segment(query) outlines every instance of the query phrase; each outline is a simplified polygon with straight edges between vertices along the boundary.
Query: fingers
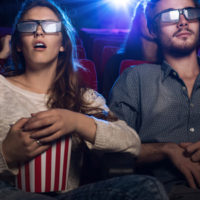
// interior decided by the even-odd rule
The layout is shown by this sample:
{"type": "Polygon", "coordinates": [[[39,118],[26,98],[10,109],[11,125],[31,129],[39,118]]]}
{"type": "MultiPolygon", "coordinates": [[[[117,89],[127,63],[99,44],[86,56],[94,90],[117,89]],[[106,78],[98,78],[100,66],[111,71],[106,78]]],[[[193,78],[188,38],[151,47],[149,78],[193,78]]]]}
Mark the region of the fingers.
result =
{"type": "Polygon", "coordinates": [[[40,129],[51,125],[55,123],[56,120],[55,117],[52,116],[40,118],[35,116],[33,117],[29,120],[27,122],[24,126],[23,130],[26,131],[30,131],[36,129],[40,129]]]}
{"type": "Polygon", "coordinates": [[[193,179],[195,179],[195,182],[198,186],[199,189],[200,185],[200,171],[199,167],[197,168],[195,169],[197,170],[192,170],[193,179]]]}
{"type": "Polygon", "coordinates": [[[191,160],[194,162],[199,162],[200,160],[200,150],[197,151],[191,156],[191,160]]]}
{"type": "Polygon", "coordinates": [[[16,122],[17,123],[12,124],[12,128],[13,130],[17,130],[22,129],[25,124],[29,119],[30,118],[22,118],[20,119],[16,122]]]}
{"type": "Polygon", "coordinates": [[[40,129],[37,131],[33,132],[33,135],[32,133],[31,138],[36,139],[40,139],[40,138],[49,136],[53,134],[59,130],[59,126],[56,125],[58,124],[54,124],[51,126],[49,126],[45,128],[41,129],[40,129]]]}
{"type": "Polygon", "coordinates": [[[62,135],[61,131],[58,131],[54,133],[53,134],[46,137],[40,139],[40,142],[43,144],[49,143],[54,141],[60,138],[62,135]]]}
{"type": "Polygon", "coordinates": [[[187,146],[186,149],[188,153],[194,153],[196,151],[200,150],[200,142],[195,142],[197,143],[193,143],[187,146]]]}
{"type": "Polygon", "coordinates": [[[35,149],[32,153],[31,157],[34,158],[47,150],[48,150],[48,148],[52,145],[48,144],[44,144],[40,145],[42,144],[39,145],[36,140],[35,142],[36,148],[35,149]]]}
{"type": "Polygon", "coordinates": [[[179,144],[180,147],[185,149],[186,148],[191,144],[193,144],[191,142],[187,142],[183,143],[183,142],[179,144]]]}
{"type": "Polygon", "coordinates": [[[191,188],[196,189],[197,188],[192,174],[190,171],[186,170],[184,170],[183,173],[188,183],[191,188]]]}

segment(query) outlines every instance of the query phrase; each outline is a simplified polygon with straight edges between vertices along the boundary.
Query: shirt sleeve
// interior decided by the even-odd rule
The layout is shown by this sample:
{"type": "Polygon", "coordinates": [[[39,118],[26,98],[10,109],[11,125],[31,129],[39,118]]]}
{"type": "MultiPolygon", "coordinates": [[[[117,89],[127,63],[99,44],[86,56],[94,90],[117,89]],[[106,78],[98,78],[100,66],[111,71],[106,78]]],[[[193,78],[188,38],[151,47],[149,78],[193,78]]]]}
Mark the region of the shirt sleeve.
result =
{"type": "MultiPolygon", "coordinates": [[[[136,132],[126,124],[126,122],[119,120],[112,122],[107,121],[99,119],[92,117],[95,121],[97,127],[95,141],[94,145],[88,142],[86,142],[89,148],[108,151],[113,152],[125,152],[130,153],[135,156],[139,155],[141,143],[139,138],[136,132]]],[[[108,107],[106,106],[104,98],[99,94],[96,92],[92,90],[87,90],[86,95],[85,94],[86,100],[90,102],[91,107],[96,107],[101,108],[108,112],[109,111],[110,111],[108,107]]]]}
{"type": "Polygon", "coordinates": [[[140,112],[141,114],[140,107],[140,84],[138,75],[136,67],[132,66],[123,72],[119,79],[116,82],[112,89],[109,101],[109,107],[111,111],[115,113],[118,118],[127,122],[127,124],[137,131],[138,132],[139,131],[140,123],[140,112]]]}

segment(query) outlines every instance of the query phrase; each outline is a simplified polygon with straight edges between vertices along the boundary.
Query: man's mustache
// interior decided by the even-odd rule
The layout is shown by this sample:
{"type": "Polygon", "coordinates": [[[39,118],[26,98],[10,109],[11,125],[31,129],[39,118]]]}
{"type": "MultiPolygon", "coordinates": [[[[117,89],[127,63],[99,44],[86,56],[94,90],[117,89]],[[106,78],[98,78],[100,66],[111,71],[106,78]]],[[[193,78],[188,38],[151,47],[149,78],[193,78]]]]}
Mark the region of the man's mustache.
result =
{"type": "Polygon", "coordinates": [[[188,33],[194,34],[194,32],[188,28],[180,28],[182,29],[178,29],[173,35],[174,38],[177,34],[178,34],[183,31],[190,32],[188,33]]]}

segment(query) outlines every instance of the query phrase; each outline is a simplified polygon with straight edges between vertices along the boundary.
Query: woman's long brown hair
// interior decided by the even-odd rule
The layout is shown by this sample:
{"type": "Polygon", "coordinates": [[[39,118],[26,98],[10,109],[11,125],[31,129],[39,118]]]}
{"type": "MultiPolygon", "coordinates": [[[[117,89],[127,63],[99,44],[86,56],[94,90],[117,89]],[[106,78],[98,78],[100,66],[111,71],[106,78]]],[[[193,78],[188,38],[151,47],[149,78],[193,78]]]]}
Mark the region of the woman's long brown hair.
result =
{"type": "Polygon", "coordinates": [[[48,108],[62,108],[67,109],[85,114],[92,113],[95,117],[112,121],[115,121],[117,118],[110,112],[106,114],[102,109],[91,107],[84,99],[83,95],[87,89],[84,85],[78,72],[79,72],[80,65],[78,62],[76,50],[75,31],[71,24],[69,19],[59,6],[55,4],[52,0],[26,0],[16,18],[13,28],[12,38],[11,40],[12,58],[14,69],[12,75],[17,75],[25,73],[25,61],[22,53],[17,51],[17,49],[20,45],[20,33],[17,31],[16,26],[23,18],[27,11],[36,6],[46,7],[50,9],[55,13],[62,23],[62,30],[63,44],[65,51],[59,53],[58,62],[55,78],[48,92],[49,98],[47,102],[48,108]]]}

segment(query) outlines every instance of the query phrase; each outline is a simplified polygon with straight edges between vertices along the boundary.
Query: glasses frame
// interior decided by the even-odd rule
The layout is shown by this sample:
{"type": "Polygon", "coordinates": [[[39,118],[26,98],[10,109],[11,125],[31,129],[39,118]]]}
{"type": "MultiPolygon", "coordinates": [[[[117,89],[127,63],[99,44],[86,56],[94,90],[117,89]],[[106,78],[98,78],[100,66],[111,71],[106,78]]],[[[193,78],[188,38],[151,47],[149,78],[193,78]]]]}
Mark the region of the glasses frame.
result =
{"type": "Polygon", "coordinates": [[[45,20],[28,20],[26,21],[21,21],[17,24],[17,28],[18,32],[23,33],[34,33],[36,32],[39,25],[40,25],[44,33],[49,34],[61,32],[62,28],[62,24],[61,21],[45,20]],[[20,23],[21,24],[25,23],[27,22],[33,22],[37,24],[36,29],[33,31],[29,32],[25,31],[27,32],[19,30],[20,23]],[[58,28],[58,30],[54,32],[47,32],[44,30],[43,23],[45,22],[51,22],[56,23],[56,28],[58,28]]]}
{"type": "Polygon", "coordinates": [[[200,14],[199,15],[199,17],[192,19],[188,19],[185,13],[186,11],[191,10],[199,10],[199,13],[200,13],[200,8],[194,7],[186,7],[188,8],[178,9],[170,9],[164,10],[161,12],[157,14],[153,17],[152,21],[155,22],[156,18],[160,17],[163,13],[166,13],[172,11],[178,11],[179,13],[179,18],[176,20],[174,20],[170,22],[163,22],[160,20],[161,23],[178,23],[180,19],[181,14],[182,15],[184,16],[186,20],[191,21],[196,20],[200,18],[200,14]]]}

